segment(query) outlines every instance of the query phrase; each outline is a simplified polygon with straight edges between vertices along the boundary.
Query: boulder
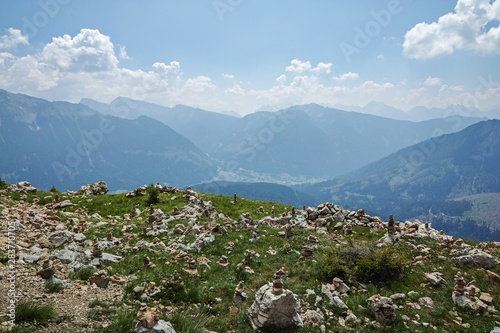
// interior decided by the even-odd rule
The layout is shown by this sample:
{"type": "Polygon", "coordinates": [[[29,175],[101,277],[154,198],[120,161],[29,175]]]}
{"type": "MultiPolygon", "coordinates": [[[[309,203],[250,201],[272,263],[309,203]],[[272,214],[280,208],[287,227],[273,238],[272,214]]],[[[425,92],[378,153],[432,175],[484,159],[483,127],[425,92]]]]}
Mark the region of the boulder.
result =
{"type": "Polygon", "coordinates": [[[486,269],[495,267],[496,263],[495,258],[487,253],[481,252],[465,255],[455,258],[454,259],[457,264],[461,266],[465,266],[471,268],[486,268],[486,269]]]}
{"type": "Polygon", "coordinates": [[[54,247],[58,247],[64,244],[65,243],[70,241],[74,234],[74,233],[71,232],[67,230],[62,230],[64,231],[57,231],[52,233],[48,235],[48,239],[52,244],[54,247]]]}
{"type": "Polygon", "coordinates": [[[273,293],[273,285],[269,283],[260,288],[257,292],[255,297],[255,301],[247,312],[247,317],[248,316],[254,329],[264,328],[264,327],[276,329],[283,331],[292,329],[303,326],[302,320],[298,314],[299,304],[296,295],[289,290],[283,289],[282,293],[277,295],[273,293]]]}
{"type": "Polygon", "coordinates": [[[106,183],[103,181],[102,181],[95,183],[82,186],[77,192],[77,194],[86,197],[98,195],[104,195],[108,192],[108,188],[106,183]]]}
{"type": "Polygon", "coordinates": [[[433,273],[424,273],[424,276],[426,280],[434,286],[444,286],[448,284],[446,280],[445,280],[440,276],[443,274],[435,272],[433,273]]]}
{"type": "Polygon", "coordinates": [[[30,184],[30,183],[26,181],[22,181],[18,183],[17,182],[17,187],[20,193],[36,193],[37,191],[37,189],[30,184]]]}
{"type": "Polygon", "coordinates": [[[138,326],[134,332],[135,333],[176,333],[175,329],[174,328],[170,322],[167,322],[163,320],[159,320],[156,324],[156,325],[151,328],[146,328],[141,325],[138,326]]]}
{"type": "Polygon", "coordinates": [[[390,324],[395,320],[396,316],[395,311],[395,307],[391,298],[379,296],[378,294],[371,297],[367,300],[367,305],[369,310],[374,314],[376,321],[380,323],[385,325],[390,324]]]}
{"type": "Polygon", "coordinates": [[[312,325],[316,326],[325,322],[324,317],[320,311],[308,310],[300,317],[305,325],[312,325]]]}
{"type": "Polygon", "coordinates": [[[137,313],[137,319],[139,322],[140,326],[147,329],[151,329],[152,328],[158,323],[159,319],[157,314],[156,314],[154,309],[146,306],[146,304],[141,304],[141,308],[137,313]]]}
{"type": "Polygon", "coordinates": [[[432,308],[434,307],[434,303],[432,299],[429,297],[421,297],[423,298],[419,298],[417,302],[418,302],[419,305],[423,307],[432,308]]]}
{"type": "Polygon", "coordinates": [[[58,251],[55,255],[57,259],[58,259],[64,264],[69,264],[75,261],[79,253],[65,249],[62,250],[58,251]]]}

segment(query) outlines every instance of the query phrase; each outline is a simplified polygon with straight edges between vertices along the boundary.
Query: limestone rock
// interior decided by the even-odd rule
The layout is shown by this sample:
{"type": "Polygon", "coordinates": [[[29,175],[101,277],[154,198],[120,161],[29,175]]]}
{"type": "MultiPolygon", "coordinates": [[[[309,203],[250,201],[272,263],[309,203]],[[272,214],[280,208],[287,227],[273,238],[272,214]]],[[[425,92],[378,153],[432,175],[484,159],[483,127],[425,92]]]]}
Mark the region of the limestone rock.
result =
{"type": "Polygon", "coordinates": [[[461,266],[465,266],[471,268],[471,267],[476,268],[492,268],[496,266],[496,262],[494,257],[484,252],[479,251],[476,253],[461,256],[454,259],[457,264],[461,266]]]}
{"type": "Polygon", "coordinates": [[[429,297],[421,297],[423,298],[419,298],[418,301],[417,301],[420,306],[424,307],[433,308],[434,306],[434,301],[429,297]]]}
{"type": "Polygon", "coordinates": [[[63,249],[56,253],[56,258],[60,260],[62,264],[69,264],[75,261],[79,253],[65,249],[63,249]]]}
{"type": "Polygon", "coordinates": [[[320,311],[311,310],[307,310],[301,317],[302,320],[304,324],[308,325],[312,325],[316,326],[321,324],[325,321],[323,316],[320,311]]]}
{"type": "Polygon", "coordinates": [[[159,320],[159,319],[153,308],[148,307],[144,304],[141,304],[141,308],[138,312],[137,315],[137,319],[142,326],[142,327],[147,328],[152,328],[156,325],[159,320]]]}
{"type": "Polygon", "coordinates": [[[424,273],[424,276],[426,280],[430,283],[435,286],[443,286],[448,284],[446,280],[445,280],[440,276],[443,274],[435,272],[433,273],[424,273]]]}
{"type": "Polygon", "coordinates": [[[85,197],[93,196],[98,195],[104,195],[108,192],[108,188],[106,183],[102,181],[95,183],[82,186],[76,193],[85,197]]]}
{"type": "Polygon", "coordinates": [[[284,289],[282,293],[278,295],[273,293],[273,285],[269,283],[260,288],[257,292],[255,297],[255,301],[249,309],[247,313],[253,328],[256,329],[266,327],[270,327],[283,330],[304,326],[302,320],[298,314],[299,304],[296,295],[291,292],[290,290],[284,289]]]}
{"type": "Polygon", "coordinates": [[[374,314],[376,321],[382,324],[391,324],[395,320],[396,316],[395,311],[395,307],[391,298],[383,297],[377,294],[371,297],[367,300],[367,305],[369,310],[374,314]]]}
{"type": "Polygon", "coordinates": [[[146,328],[139,325],[139,327],[133,332],[136,333],[176,333],[175,329],[174,328],[170,322],[167,322],[163,320],[159,320],[154,327],[150,328],[146,328]]]}

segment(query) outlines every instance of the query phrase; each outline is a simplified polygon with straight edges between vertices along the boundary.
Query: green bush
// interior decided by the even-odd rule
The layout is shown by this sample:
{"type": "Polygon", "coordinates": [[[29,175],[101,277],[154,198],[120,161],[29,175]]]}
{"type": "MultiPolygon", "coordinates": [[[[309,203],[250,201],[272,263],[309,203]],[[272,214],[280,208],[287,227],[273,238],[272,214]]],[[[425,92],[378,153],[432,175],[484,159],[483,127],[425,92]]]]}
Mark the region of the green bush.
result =
{"type": "Polygon", "coordinates": [[[61,193],[56,189],[57,188],[53,185],[49,191],[49,192],[54,193],[61,193]]]}
{"type": "Polygon", "coordinates": [[[58,283],[51,282],[47,281],[45,285],[45,291],[49,293],[57,293],[63,289],[64,289],[64,286],[62,284],[58,283]]]}
{"type": "Polygon", "coordinates": [[[87,267],[83,267],[78,270],[70,275],[70,278],[73,280],[79,279],[81,280],[88,281],[89,278],[92,277],[95,271],[95,269],[91,267],[85,266],[87,267]]]}
{"type": "Polygon", "coordinates": [[[159,198],[160,192],[161,191],[152,184],[151,183],[148,187],[147,191],[148,195],[147,201],[148,205],[155,204],[159,203],[160,202],[159,198]]]}
{"type": "Polygon", "coordinates": [[[326,280],[332,280],[335,276],[343,279],[350,275],[351,271],[349,267],[348,263],[344,258],[339,248],[331,247],[318,261],[317,266],[319,269],[319,278],[326,280]]]}
{"type": "Polygon", "coordinates": [[[382,248],[366,248],[351,244],[341,249],[332,247],[318,260],[317,267],[317,274],[321,279],[330,280],[335,277],[343,279],[351,275],[359,281],[368,282],[380,282],[393,280],[401,274],[408,261],[404,255],[399,253],[392,247],[382,248]]]}
{"type": "Polygon", "coordinates": [[[114,319],[107,327],[95,331],[97,332],[104,333],[127,332],[133,332],[135,328],[136,324],[136,317],[134,313],[130,311],[123,309],[118,310],[114,319]]]}
{"type": "Polygon", "coordinates": [[[51,321],[56,319],[57,315],[53,306],[45,305],[40,305],[30,302],[22,301],[16,304],[15,313],[16,323],[20,323],[24,322],[31,323],[35,322],[39,324],[44,325],[51,321]]]}
{"type": "Polygon", "coordinates": [[[401,275],[404,268],[408,263],[408,261],[404,255],[399,253],[392,247],[386,247],[384,248],[375,250],[371,249],[368,254],[368,255],[360,257],[354,270],[354,274],[357,279],[367,282],[380,282],[393,280],[401,275]]]}
{"type": "Polygon", "coordinates": [[[8,185],[5,181],[0,178],[0,189],[3,189],[7,187],[8,185]]]}

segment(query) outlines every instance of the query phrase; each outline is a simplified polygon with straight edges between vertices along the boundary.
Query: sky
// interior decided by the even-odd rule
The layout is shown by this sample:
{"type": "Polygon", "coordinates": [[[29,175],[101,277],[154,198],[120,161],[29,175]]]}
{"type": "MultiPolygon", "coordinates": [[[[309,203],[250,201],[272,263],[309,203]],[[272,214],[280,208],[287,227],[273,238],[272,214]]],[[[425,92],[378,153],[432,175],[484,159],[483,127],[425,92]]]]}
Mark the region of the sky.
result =
{"type": "Polygon", "coordinates": [[[349,0],[188,0],[180,1],[164,0],[134,1],[130,0],[84,1],[66,0],[10,1],[2,0],[0,4],[0,89],[51,100],[78,102],[84,97],[107,103],[120,96],[170,106],[182,104],[214,111],[231,111],[244,115],[263,107],[270,110],[301,104],[316,103],[328,106],[350,105],[363,106],[372,101],[381,102],[406,111],[416,106],[441,107],[458,104],[485,110],[500,107],[500,0],[349,0]]]}

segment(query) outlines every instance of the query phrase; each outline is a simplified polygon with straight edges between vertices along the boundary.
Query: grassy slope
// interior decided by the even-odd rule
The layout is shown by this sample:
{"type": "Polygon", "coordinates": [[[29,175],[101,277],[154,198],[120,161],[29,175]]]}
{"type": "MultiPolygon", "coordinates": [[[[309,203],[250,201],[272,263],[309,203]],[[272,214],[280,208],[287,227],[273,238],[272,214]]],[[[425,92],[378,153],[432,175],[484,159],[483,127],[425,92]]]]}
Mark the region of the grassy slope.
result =
{"type": "MultiPolygon", "coordinates": [[[[165,308],[158,310],[160,318],[171,321],[178,332],[202,332],[204,328],[220,332],[253,332],[245,313],[254,300],[255,292],[264,284],[271,281],[275,271],[284,265],[288,277],[284,280],[286,289],[290,289],[302,299],[309,308],[316,309],[314,305],[315,297],[303,298],[306,289],[312,289],[326,301],[326,297],[320,293],[322,281],[321,276],[315,263],[330,246],[337,243],[331,233],[324,235],[318,234],[320,249],[311,258],[299,259],[299,253],[304,245],[311,245],[307,241],[310,231],[294,228],[295,236],[291,239],[277,237],[279,229],[261,226],[261,243],[253,243],[248,240],[252,237],[250,230],[230,228],[227,235],[215,234],[215,243],[193,254],[194,258],[204,255],[212,260],[211,271],[200,271],[200,278],[191,278],[181,275],[182,283],[166,284],[161,294],[150,306],[175,307],[174,315],[167,317],[165,308]],[[256,271],[254,275],[247,274],[236,266],[244,257],[243,253],[247,248],[261,254],[250,266],[256,271]],[[249,299],[238,306],[232,303],[234,288],[240,280],[244,280],[249,299]],[[216,263],[221,255],[228,255],[230,263],[229,269],[223,269],[216,263]],[[234,251],[230,256],[225,249],[229,241],[236,243],[234,251]],[[237,306],[237,313],[229,313],[232,306],[237,306]],[[269,250],[276,250],[276,255],[270,255],[269,250]]],[[[390,327],[383,330],[395,332],[408,331],[400,317],[405,314],[414,320],[417,315],[424,321],[437,326],[437,332],[489,332],[494,326],[495,318],[475,314],[458,308],[450,301],[453,288],[453,278],[458,269],[449,258],[451,248],[442,246],[429,238],[417,242],[431,248],[430,257],[423,265],[413,265],[407,268],[398,280],[382,284],[367,284],[365,292],[361,292],[362,287],[354,282],[348,282],[354,292],[343,300],[362,321],[366,317],[373,321],[373,317],[368,311],[358,309],[358,305],[366,306],[366,299],[376,293],[386,296],[402,292],[416,291],[419,296],[395,303],[404,307],[397,310],[397,321],[390,327]],[[449,285],[443,288],[434,288],[426,284],[422,273],[435,270],[442,272],[449,285]],[[405,302],[416,302],[416,298],[430,296],[436,304],[434,308],[417,310],[409,307],[405,302]],[[448,311],[457,311],[464,323],[471,323],[472,329],[466,329],[453,323],[454,318],[448,311]]],[[[141,250],[136,253],[124,249],[122,261],[108,268],[108,274],[135,275],[138,279],[124,287],[128,293],[125,302],[133,310],[118,310],[116,316],[109,316],[113,326],[101,332],[114,332],[132,318],[140,303],[132,290],[136,286],[145,286],[153,280],[158,285],[169,279],[176,269],[179,273],[186,262],[173,259],[175,255],[158,251],[141,250]],[[141,259],[146,253],[157,266],[153,269],[144,267],[141,259]]],[[[148,210],[145,196],[129,199],[123,194],[71,199],[79,206],[70,209],[84,208],[89,214],[98,213],[107,221],[106,216],[121,216],[129,212],[133,202],[143,211],[148,210]]],[[[237,205],[231,204],[232,198],[205,194],[205,200],[211,200],[218,211],[236,220],[241,213],[250,212],[255,220],[264,216],[256,213],[258,207],[263,206],[268,213],[274,205],[277,215],[290,208],[280,204],[240,199],[237,205]]],[[[491,294],[495,300],[500,298],[500,283],[492,282],[483,270],[460,268],[467,282],[476,278],[478,288],[491,294]]],[[[380,231],[375,233],[364,227],[354,227],[354,234],[347,237],[342,241],[369,246],[384,234],[380,231]]],[[[174,206],[182,207],[186,203],[179,192],[175,201],[172,194],[160,194],[161,203],[155,206],[168,213],[172,213],[174,206]]],[[[145,213],[142,220],[135,219],[126,223],[135,225],[133,232],[135,236],[128,242],[131,246],[143,238],[150,242],[152,238],[144,238],[141,233],[146,224],[147,215],[145,213]]],[[[347,332],[348,330],[340,326],[336,318],[342,311],[327,304],[323,306],[334,314],[334,319],[326,321],[326,328],[336,332],[347,332]]],[[[422,254],[404,240],[397,250],[410,259],[422,254]]],[[[109,230],[90,228],[85,233],[88,238],[106,236],[109,230]]],[[[126,221],[118,220],[113,232],[114,237],[122,237],[121,226],[126,221]]],[[[375,332],[381,330],[357,324],[351,327],[364,332],[375,332]]],[[[435,331],[408,323],[412,331],[435,331]]],[[[320,332],[318,327],[307,327],[298,332],[320,332]]],[[[498,256],[499,249],[489,244],[488,249],[498,256]]],[[[55,195],[45,192],[37,192],[40,198],[55,195]]],[[[170,222],[169,229],[178,223],[186,224],[187,220],[170,222]]],[[[192,242],[195,236],[187,236],[184,244],[192,242]]],[[[159,236],[160,240],[168,244],[168,236],[159,236]]],[[[108,253],[119,253],[118,249],[109,249],[108,253]]],[[[31,201],[33,197],[29,194],[25,201],[31,201]]],[[[492,270],[500,274],[500,266],[492,270]]],[[[200,224],[211,221],[200,219],[200,224]]],[[[19,194],[11,194],[15,199],[19,194]]],[[[60,215],[64,221],[66,216],[60,215]]]]}

